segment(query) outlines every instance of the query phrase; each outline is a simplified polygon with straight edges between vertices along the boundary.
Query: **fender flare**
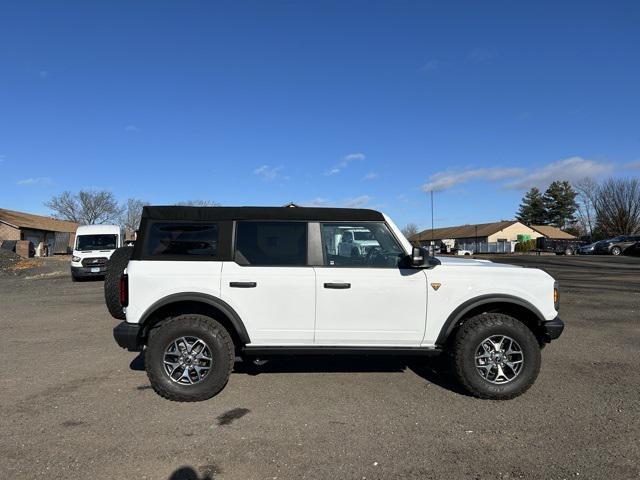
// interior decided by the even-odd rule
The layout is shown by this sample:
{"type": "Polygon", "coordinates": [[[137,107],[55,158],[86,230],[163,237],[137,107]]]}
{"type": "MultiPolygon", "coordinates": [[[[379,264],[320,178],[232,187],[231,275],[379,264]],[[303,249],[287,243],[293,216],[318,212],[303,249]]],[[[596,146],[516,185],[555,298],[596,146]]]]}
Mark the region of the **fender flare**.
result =
{"type": "Polygon", "coordinates": [[[537,319],[539,324],[545,321],[545,319],[541,312],[531,303],[516,296],[505,294],[488,294],[472,298],[459,305],[449,316],[442,327],[436,341],[436,345],[443,345],[447,340],[449,336],[461,318],[471,310],[483,305],[494,303],[509,303],[524,308],[533,314],[537,319]]]}
{"type": "Polygon", "coordinates": [[[187,301],[197,302],[211,306],[219,310],[228,318],[243,344],[250,344],[250,339],[245,326],[237,312],[228,304],[219,298],[208,294],[197,292],[185,292],[183,293],[171,294],[157,301],[147,308],[141,317],[139,323],[143,326],[152,314],[161,308],[170,304],[187,301]]]}

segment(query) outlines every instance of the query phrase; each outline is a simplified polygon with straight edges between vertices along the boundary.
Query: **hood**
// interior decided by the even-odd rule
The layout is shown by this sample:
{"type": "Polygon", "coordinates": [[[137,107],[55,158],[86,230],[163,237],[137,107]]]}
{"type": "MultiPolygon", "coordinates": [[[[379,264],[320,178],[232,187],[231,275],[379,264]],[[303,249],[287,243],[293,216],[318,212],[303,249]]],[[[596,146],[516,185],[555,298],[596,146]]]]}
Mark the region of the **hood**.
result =
{"type": "Polygon", "coordinates": [[[523,267],[515,265],[496,263],[491,262],[490,260],[478,259],[469,259],[461,258],[449,257],[435,256],[441,263],[441,265],[460,266],[476,266],[480,267],[501,268],[523,268],[523,267]]]}

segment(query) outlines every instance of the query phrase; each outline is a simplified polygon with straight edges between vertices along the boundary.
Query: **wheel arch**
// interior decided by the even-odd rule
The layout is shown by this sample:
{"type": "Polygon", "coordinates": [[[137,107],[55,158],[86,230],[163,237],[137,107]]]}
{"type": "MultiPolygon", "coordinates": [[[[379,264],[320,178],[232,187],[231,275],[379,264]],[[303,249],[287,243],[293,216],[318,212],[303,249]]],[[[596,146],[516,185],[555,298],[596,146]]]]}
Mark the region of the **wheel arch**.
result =
{"type": "Polygon", "coordinates": [[[529,302],[518,297],[504,294],[506,295],[485,295],[473,298],[465,302],[456,308],[449,316],[442,327],[436,341],[436,345],[440,346],[444,346],[454,331],[468,319],[474,316],[484,313],[503,313],[512,316],[521,321],[540,339],[539,327],[545,320],[541,312],[533,305],[529,302]]]}
{"type": "Polygon", "coordinates": [[[155,325],[167,318],[188,313],[196,313],[210,316],[222,324],[230,333],[238,350],[251,341],[245,326],[237,312],[228,304],[219,298],[212,295],[196,292],[184,292],[186,293],[173,294],[156,301],[142,315],[139,322],[143,327],[142,337],[146,338],[150,329],[155,325]]]}

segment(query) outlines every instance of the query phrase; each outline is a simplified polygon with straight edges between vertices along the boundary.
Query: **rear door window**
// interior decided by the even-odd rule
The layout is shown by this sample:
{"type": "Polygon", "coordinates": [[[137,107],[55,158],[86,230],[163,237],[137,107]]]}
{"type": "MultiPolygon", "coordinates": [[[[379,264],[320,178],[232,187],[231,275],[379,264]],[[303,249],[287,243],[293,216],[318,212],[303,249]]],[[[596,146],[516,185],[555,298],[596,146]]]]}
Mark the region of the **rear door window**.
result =
{"type": "Polygon", "coordinates": [[[307,222],[242,221],[237,223],[236,238],[236,262],[242,265],[285,266],[298,266],[307,265],[307,222]]]}
{"type": "Polygon", "coordinates": [[[212,223],[165,223],[157,222],[150,225],[146,247],[146,254],[150,256],[165,257],[214,257],[218,255],[219,230],[218,224],[212,223]]]}

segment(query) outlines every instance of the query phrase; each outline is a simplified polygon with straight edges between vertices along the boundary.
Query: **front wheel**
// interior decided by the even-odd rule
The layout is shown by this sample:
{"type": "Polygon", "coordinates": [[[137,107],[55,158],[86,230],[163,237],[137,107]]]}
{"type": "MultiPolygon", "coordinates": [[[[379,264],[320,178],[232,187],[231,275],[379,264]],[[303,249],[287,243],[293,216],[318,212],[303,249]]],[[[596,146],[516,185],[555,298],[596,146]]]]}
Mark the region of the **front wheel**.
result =
{"type": "Polygon", "coordinates": [[[462,387],[471,395],[481,398],[501,400],[510,399],[520,395],[530,388],[538,376],[541,362],[540,346],[535,336],[523,323],[507,315],[495,313],[477,315],[465,322],[455,334],[452,351],[454,371],[462,387]]]}
{"type": "Polygon", "coordinates": [[[207,316],[195,314],[185,314],[163,322],[151,330],[145,355],[145,368],[152,387],[159,395],[170,400],[186,402],[201,401],[212,397],[221,391],[228,381],[235,359],[235,348],[229,332],[217,321],[207,316]]]}
{"type": "Polygon", "coordinates": [[[617,256],[621,255],[622,251],[620,247],[616,246],[611,249],[611,254],[615,256],[617,256]]]}

